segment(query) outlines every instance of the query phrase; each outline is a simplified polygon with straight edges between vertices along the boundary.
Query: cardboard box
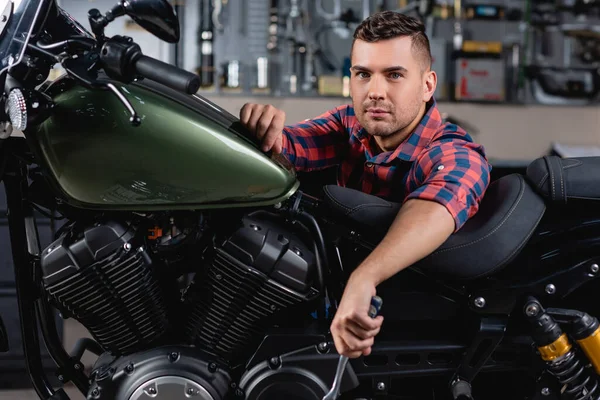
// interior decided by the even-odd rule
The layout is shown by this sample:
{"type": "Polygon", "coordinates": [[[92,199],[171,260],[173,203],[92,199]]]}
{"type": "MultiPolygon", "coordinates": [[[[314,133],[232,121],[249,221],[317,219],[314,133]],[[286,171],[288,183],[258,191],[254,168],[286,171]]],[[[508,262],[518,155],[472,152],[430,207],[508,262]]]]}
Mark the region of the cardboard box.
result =
{"type": "Polygon", "coordinates": [[[502,102],[506,100],[505,64],[503,59],[485,58],[462,58],[458,57],[456,61],[455,71],[456,71],[455,99],[460,100],[502,102]]]}

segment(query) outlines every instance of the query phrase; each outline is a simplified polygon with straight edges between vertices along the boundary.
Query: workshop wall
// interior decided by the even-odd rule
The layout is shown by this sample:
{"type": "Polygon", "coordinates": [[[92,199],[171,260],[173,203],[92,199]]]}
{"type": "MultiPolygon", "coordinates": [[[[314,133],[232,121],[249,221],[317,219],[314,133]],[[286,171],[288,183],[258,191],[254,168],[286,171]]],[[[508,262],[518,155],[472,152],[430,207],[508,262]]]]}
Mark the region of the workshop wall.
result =
{"type": "MultiPolygon", "coordinates": [[[[477,130],[468,129],[474,139],[485,146],[488,157],[500,166],[525,165],[531,160],[551,151],[554,142],[582,147],[584,151],[597,153],[600,149],[600,109],[591,107],[571,107],[532,105],[525,107],[517,105],[499,105],[461,104],[441,102],[440,110],[466,122],[477,130]]],[[[268,103],[285,111],[287,121],[291,123],[315,116],[338,105],[347,103],[350,99],[340,98],[311,98],[219,96],[207,96],[231,113],[237,116],[241,107],[247,102],[268,103]]]]}
{"type": "MultiPolygon", "coordinates": [[[[526,0],[463,0],[464,14],[495,10],[495,5],[502,5],[503,18],[463,19],[460,24],[463,47],[472,42],[479,52],[453,52],[457,22],[452,16],[454,3],[437,0],[431,15],[425,19],[439,80],[436,96],[442,110],[476,128],[475,139],[484,144],[491,158],[507,161],[527,161],[549,152],[553,142],[587,147],[600,146],[600,113],[597,96],[588,95],[600,85],[598,57],[591,44],[585,49],[582,43],[566,34],[598,25],[599,20],[590,11],[588,19],[570,12],[561,12],[559,24],[547,25],[548,19],[559,14],[551,10],[554,3],[539,1],[532,4],[529,14],[526,0]],[[485,77],[470,76],[459,70],[465,64],[485,77]],[[464,78],[468,89],[456,91],[455,84],[464,78]],[[531,64],[531,69],[518,68],[525,63],[531,64]],[[493,53],[500,48],[501,55],[493,53]]],[[[342,77],[350,47],[352,32],[365,13],[362,0],[341,0],[344,22],[331,21],[318,17],[316,1],[229,0],[225,1],[199,0],[178,0],[177,4],[182,26],[182,40],[178,47],[162,42],[124,17],[108,26],[107,33],[132,36],[146,54],[200,73],[205,83],[201,93],[236,115],[245,102],[271,103],[285,110],[290,123],[314,116],[341,103],[348,102],[342,77]],[[276,2],[280,6],[275,11],[269,7],[276,2]]],[[[87,11],[94,6],[104,12],[114,6],[114,0],[60,0],[59,4],[87,27],[87,11]]],[[[369,9],[399,5],[402,1],[372,1],[369,9]]],[[[332,13],[334,0],[322,0],[323,9],[332,13]]]]}

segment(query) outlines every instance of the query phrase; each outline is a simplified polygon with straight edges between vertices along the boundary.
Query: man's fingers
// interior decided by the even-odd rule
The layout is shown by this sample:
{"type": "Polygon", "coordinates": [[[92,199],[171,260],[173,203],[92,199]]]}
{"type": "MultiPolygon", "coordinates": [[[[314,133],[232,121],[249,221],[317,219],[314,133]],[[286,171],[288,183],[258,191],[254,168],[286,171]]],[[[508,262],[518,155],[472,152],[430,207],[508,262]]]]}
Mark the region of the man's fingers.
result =
{"type": "Polygon", "coordinates": [[[254,106],[252,110],[249,118],[247,123],[246,124],[247,128],[254,134],[256,135],[258,121],[262,116],[262,108],[254,106]]]}
{"type": "Polygon", "coordinates": [[[383,316],[378,316],[374,319],[369,317],[368,315],[364,315],[358,312],[354,312],[347,318],[355,323],[364,330],[368,331],[374,330],[382,326],[383,321],[383,316]]]}
{"type": "Polygon", "coordinates": [[[339,354],[346,356],[349,358],[356,358],[362,355],[363,351],[356,351],[351,349],[351,348],[340,335],[339,335],[335,341],[336,349],[337,350],[339,354]]]}
{"type": "Polygon", "coordinates": [[[357,357],[372,346],[374,342],[374,334],[369,333],[370,337],[364,339],[354,334],[353,330],[361,330],[355,325],[351,330],[349,327],[349,323],[342,323],[341,321],[337,323],[333,323],[331,331],[336,342],[336,347],[341,354],[347,355],[350,353],[356,354],[357,357]]]}
{"type": "Polygon", "coordinates": [[[252,113],[252,106],[247,103],[241,108],[240,113],[240,121],[243,125],[247,125],[248,122],[252,113]]]}
{"type": "Polygon", "coordinates": [[[344,341],[349,348],[350,351],[363,353],[362,352],[366,349],[372,346],[374,342],[374,338],[372,337],[368,339],[362,340],[355,336],[351,332],[347,331],[341,334],[341,336],[344,341]]]}
{"type": "Polygon", "coordinates": [[[272,125],[273,117],[274,119],[274,114],[269,112],[263,112],[261,116],[258,120],[256,124],[256,134],[255,132],[256,137],[264,143],[264,139],[266,139],[266,135],[268,131],[272,125]]]}
{"type": "MultiPolygon", "coordinates": [[[[282,132],[284,125],[284,121],[285,117],[283,113],[275,113],[272,118],[268,127],[265,133],[263,141],[263,151],[267,151],[273,147],[279,140],[279,144],[281,148],[281,138],[282,132]]],[[[281,152],[281,150],[278,151],[281,152]]]]}
{"type": "Polygon", "coordinates": [[[240,109],[240,122],[261,142],[263,151],[273,150],[276,153],[281,153],[283,149],[282,141],[281,137],[285,122],[285,113],[271,105],[264,105],[247,103],[240,109]]]}
{"type": "Polygon", "coordinates": [[[374,337],[378,334],[381,328],[381,326],[373,330],[366,330],[364,329],[353,321],[348,321],[347,325],[347,329],[353,334],[357,337],[362,340],[374,337]]]}

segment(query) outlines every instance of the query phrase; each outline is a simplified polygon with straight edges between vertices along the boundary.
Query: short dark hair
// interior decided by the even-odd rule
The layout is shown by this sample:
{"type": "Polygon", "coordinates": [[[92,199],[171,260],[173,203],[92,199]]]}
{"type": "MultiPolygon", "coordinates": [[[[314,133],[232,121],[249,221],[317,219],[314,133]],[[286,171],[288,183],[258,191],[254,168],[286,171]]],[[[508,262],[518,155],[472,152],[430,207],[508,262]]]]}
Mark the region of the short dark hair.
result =
{"type": "Polygon", "coordinates": [[[395,11],[384,11],[373,14],[363,21],[356,29],[354,33],[354,40],[359,39],[366,42],[372,42],[406,36],[412,37],[412,49],[414,53],[423,63],[425,70],[431,67],[432,59],[429,40],[425,32],[425,26],[420,20],[395,11]]]}

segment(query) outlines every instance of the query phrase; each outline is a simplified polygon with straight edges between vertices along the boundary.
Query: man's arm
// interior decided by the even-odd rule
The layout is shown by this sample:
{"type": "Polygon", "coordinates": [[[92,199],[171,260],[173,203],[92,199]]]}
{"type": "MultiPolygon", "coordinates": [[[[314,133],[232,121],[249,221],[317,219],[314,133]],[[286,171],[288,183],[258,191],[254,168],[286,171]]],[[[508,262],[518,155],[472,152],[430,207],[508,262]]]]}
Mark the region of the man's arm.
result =
{"type": "Polygon", "coordinates": [[[403,205],[385,237],[373,251],[354,272],[354,279],[364,279],[376,286],[430,254],[445,242],[455,230],[455,224],[454,219],[445,206],[433,201],[417,199],[410,199],[403,205]]]}
{"type": "Polygon", "coordinates": [[[454,230],[455,226],[453,217],[443,205],[432,201],[417,199],[411,199],[403,205],[385,237],[373,251],[352,274],[348,281],[340,304],[332,324],[331,329],[338,352],[352,358],[370,354],[370,349],[383,321],[381,315],[374,320],[367,317],[371,297],[376,294],[376,288],[379,284],[428,255],[444,243],[454,230]]]}
{"type": "Polygon", "coordinates": [[[415,164],[409,180],[413,190],[407,198],[386,235],[375,249],[351,275],[332,324],[331,329],[338,352],[351,357],[370,354],[370,349],[383,321],[381,317],[371,320],[367,315],[371,296],[376,295],[376,287],[382,282],[430,254],[446,241],[451,234],[459,229],[477,211],[489,181],[489,166],[483,154],[478,152],[475,146],[468,144],[444,143],[423,154],[415,164]]]}
{"type": "Polygon", "coordinates": [[[348,106],[341,106],[324,113],[312,119],[284,127],[282,137],[282,152],[299,171],[309,171],[323,169],[338,164],[341,160],[343,150],[348,143],[348,136],[345,121],[347,117],[348,106]]]}
{"type": "Polygon", "coordinates": [[[475,150],[479,146],[468,143],[453,143],[449,142],[435,147],[420,156],[410,174],[408,186],[410,192],[398,215],[383,240],[357,270],[357,274],[367,276],[377,285],[409,266],[429,255],[446,241],[451,234],[457,231],[478,211],[479,205],[489,184],[489,166],[483,154],[475,150]]]}
{"type": "Polygon", "coordinates": [[[354,115],[350,105],[343,105],[319,115],[315,118],[291,125],[285,125],[285,113],[271,105],[255,104],[248,103],[244,105],[240,111],[240,121],[247,128],[259,139],[263,151],[273,150],[274,153],[283,153],[299,171],[306,171],[322,169],[339,163],[343,152],[348,143],[348,134],[346,128],[352,121],[354,115]]]}

